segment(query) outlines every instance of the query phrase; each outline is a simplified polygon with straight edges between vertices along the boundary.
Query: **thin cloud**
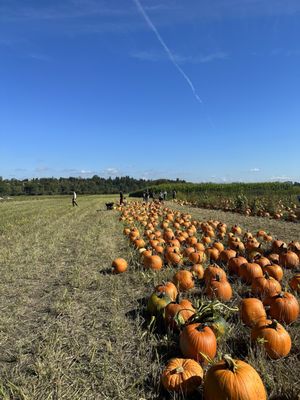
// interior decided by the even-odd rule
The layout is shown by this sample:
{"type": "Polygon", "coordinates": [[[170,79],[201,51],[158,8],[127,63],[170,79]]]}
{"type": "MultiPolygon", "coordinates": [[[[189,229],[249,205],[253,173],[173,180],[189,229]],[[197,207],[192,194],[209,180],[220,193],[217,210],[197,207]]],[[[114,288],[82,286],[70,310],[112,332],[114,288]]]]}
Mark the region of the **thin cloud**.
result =
{"type": "MultiPolygon", "coordinates": [[[[174,60],[179,64],[196,64],[207,63],[212,62],[218,60],[225,60],[229,58],[228,53],[223,52],[213,52],[209,54],[203,55],[196,55],[186,56],[178,54],[173,54],[174,60]]],[[[131,53],[131,57],[144,61],[149,61],[156,62],[161,61],[166,59],[165,54],[152,51],[142,51],[138,52],[131,53]]]]}
{"type": "Polygon", "coordinates": [[[139,0],[133,0],[140,14],[142,15],[150,29],[152,30],[156,37],[158,41],[166,53],[172,63],[182,76],[192,91],[194,96],[199,103],[203,103],[201,99],[197,93],[195,88],[194,85],[191,80],[184,71],[179,65],[176,59],[171,51],[163,39],[155,26],[145,11],[141,4],[139,0]]]}
{"type": "Polygon", "coordinates": [[[253,168],[249,170],[251,171],[249,172],[260,172],[260,169],[258,168],[253,168]]]}

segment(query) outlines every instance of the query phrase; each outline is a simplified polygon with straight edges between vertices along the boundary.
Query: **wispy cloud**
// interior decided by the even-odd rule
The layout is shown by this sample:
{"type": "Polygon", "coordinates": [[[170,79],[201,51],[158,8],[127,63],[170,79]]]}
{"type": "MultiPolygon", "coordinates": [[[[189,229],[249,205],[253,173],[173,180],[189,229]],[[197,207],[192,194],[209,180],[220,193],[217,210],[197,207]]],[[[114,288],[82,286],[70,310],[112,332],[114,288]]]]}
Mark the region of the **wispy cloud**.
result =
{"type": "MultiPolygon", "coordinates": [[[[192,55],[188,56],[173,53],[174,58],[178,64],[184,64],[188,63],[195,64],[207,63],[219,60],[226,60],[229,58],[229,54],[221,51],[216,51],[218,52],[213,52],[209,54],[192,55]]],[[[158,62],[159,61],[166,60],[166,57],[164,53],[162,53],[151,51],[142,51],[138,52],[131,53],[131,57],[141,60],[146,61],[158,62]]]]}
{"type": "Polygon", "coordinates": [[[252,168],[251,167],[250,172],[260,172],[260,169],[258,168],[252,168]]]}
{"type": "Polygon", "coordinates": [[[32,54],[28,54],[28,58],[35,59],[33,60],[43,61],[47,62],[52,60],[51,57],[45,54],[37,53],[30,53],[32,54]]]}
{"type": "Polygon", "coordinates": [[[197,93],[194,85],[190,78],[187,75],[184,70],[180,67],[173,54],[161,36],[156,27],[151,20],[148,15],[145,11],[141,4],[139,0],[133,0],[134,4],[135,3],[138,10],[142,16],[145,20],[150,29],[152,30],[156,37],[158,41],[166,53],[172,63],[187,83],[191,90],[194,96],[199,103],[203,103],[201,99],[197,93]]]}

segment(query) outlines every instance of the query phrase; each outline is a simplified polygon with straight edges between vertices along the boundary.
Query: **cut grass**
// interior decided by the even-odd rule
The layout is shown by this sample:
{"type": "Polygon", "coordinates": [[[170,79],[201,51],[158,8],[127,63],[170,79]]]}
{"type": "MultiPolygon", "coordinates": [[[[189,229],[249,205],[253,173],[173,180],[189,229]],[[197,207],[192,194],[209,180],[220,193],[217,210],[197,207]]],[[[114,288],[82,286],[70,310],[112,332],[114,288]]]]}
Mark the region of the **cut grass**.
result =
{"type": "MultiPolygon", "coordinates": [[[[178,399],[181,395],[169,395],[161,390],[159,377],[164,364],[172,355],[180,355],[176,338],[158,330],[150,334],[146,327],[145,306],[147,298],[156,284],[173,276],[175,270],[167,267],[157,273],[142,270],[136,251],[132,249],[122,234],[122,224],[118,222],[118,212],[103,210],[109,197],[87,196],[78,198],[79,207],[72,208],[70,200],[63,197],[16,200],[0,203],[0,268],[1,272],[0,291],[0,362],[1,368],[0,399],[73,399],[178,399]],[[129,271],[120,275],[112,275],[110,271],[111,261],[117,257],[125,257],[129,262],[129,271]]],[[[296,400],[299,392],[300,350],[299,324],[294,324],[289,330],[293,338],[293,353],[286,359],[273,362],[248,348],[249,331],[236,320],[236,324],[226,342],[220,346],[221,350],[243,356],[259,370],[271,396],[284,395],[282,399],[296,400]]],[[[287,241],[300,238],[300,225],[207,210],[180,208],[191,213],[200,220],[219,219],[230,225],[237,223],[254,232],[262,228],[287,241]]],[[[188,296],[195,299],[202,294],[199,288],[188,296]]],[[[237,284],[234,289],[237,293],[241,289],[237,284]]],[[[197,394],[196,398],[201,399],[201,394],[197,394]]]]}

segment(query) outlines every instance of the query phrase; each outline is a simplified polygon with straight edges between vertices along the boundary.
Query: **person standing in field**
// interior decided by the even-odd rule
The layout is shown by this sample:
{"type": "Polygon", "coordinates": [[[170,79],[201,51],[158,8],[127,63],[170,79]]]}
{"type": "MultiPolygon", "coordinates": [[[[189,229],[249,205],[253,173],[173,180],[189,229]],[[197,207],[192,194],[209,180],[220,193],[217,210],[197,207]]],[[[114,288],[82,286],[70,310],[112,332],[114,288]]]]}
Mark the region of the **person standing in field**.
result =
{"type": "Polygon", "coordinates": [[[77,195],[75,191],[73,193],[72,199],[72,203],[73,207],[76,206],[78,206],[77,201],[76,203],[77,195]]]}
{"type": "Polygon", "coordinates": [[[176,198],[176,195],[177,193],[175,189],[174,189],[172,193],[173,195],[173,200],[177,199],[176,198]]]}
{"type": "Polygon", "coordinates": [[[123,205],[124,199],[123,193],[124,192],[120,191],[120,205],[123,205]]]}

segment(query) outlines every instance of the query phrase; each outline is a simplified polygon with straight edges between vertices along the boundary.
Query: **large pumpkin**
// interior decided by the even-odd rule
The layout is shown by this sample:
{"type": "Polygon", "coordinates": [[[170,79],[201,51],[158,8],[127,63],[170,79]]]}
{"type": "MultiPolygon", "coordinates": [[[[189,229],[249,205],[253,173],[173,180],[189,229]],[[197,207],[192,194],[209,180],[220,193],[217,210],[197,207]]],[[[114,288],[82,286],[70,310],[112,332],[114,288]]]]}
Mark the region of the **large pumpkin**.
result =
{"type": "Polygon", "coordinates": [[[207,361],[206,357],[212,359],[215,357],[217,348],[217,342],[216,337],[213,331],[207,326],[199,323],[196,323],[185,326],[180,336],[180,348],[182,352],[185,357],[194,359],[200,362],[204,363],[207,361]]]}
{"type": "Polygon", "coordinates": [[[186,394],[192,393],[198,387],[202,384],[203,376],[203,372],[202,368],[196,361],[191,359],[173,358],[167,364],[163,371],[161,380],[163,385],[165,389],[169,391],[182,392],[186,394]]]}
{"type": "Polygon", "coordinates": [[[207,372],[204,383],[204,400],[267,400],[267,395],[264,385],[260,377],[254,368],[245,362],[238,360],[234,360],[228,356],[224,356],[223,360],[213,365],[207,372]]]}

